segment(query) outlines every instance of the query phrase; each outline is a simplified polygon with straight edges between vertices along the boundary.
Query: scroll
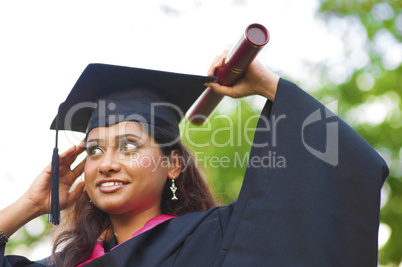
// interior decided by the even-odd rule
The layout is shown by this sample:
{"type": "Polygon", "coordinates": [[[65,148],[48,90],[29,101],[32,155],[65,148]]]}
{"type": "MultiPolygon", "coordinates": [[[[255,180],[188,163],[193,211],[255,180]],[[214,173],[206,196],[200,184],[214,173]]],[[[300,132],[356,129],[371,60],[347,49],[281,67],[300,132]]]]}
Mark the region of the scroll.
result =
{"type": "MultiPolygon", "coordinates": [[[[270,37],[267,29],[262,24],[251,24],[246,29],[244,34],[236,45],[231,50],[220,68],[216,69],[215,75],[219,84],[227,86],[233,86],[242,76],[251,62],[252,62],[261,50],[268,42],[270,37]]],[[[209,86],[192,106],[186,115],[187,119],[193,123],[199,125],[203,124],[222,99],[223,95],[216,94],[209,86]]]]}

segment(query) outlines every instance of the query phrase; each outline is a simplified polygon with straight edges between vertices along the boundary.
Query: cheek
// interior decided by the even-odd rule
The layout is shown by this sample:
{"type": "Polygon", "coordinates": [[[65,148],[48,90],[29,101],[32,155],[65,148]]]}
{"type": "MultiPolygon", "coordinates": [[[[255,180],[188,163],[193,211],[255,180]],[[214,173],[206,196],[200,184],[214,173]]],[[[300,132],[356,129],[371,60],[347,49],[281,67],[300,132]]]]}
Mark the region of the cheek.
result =
{"type": "Polygon", "coordinates": [[[155,170],[155,169],[158,165],[160,160],[158,157],[147,153],[142,153],[144,154],[138,155],[140,156],[134,160],[136,161],[130,161],[131,164],[129,166],[133,169],[148,171],[155,170]]]}
{"type": "Polygon", "coordinates": [[[148,168],[152,168],[154,164],[152,159],[151,161],[151,159],[147,156],[145,156],[141,158],[140,163],[140,167],[143,168],[147,169],[148,168]]]}
{"type": "Polygon", "coordinates": [[[93,192],[95,189],[94,184],[93,182],[96,176],[95,175],[95,168],[96,170],[95,164],[88,162],[88,158],[87,161],[84,167],[84,178],[85,188],[88,195],[90,199],[94,199],[93,192]]]}
{"type": "Polygon", "coordinates": [[[167,163],[163,156],[149,156],[147,157],[143,157],[141,160],[141,168],[146,171],[155,174],[159,174],[166,172],[167,168],[167,163]]]}
{"type": "Polygon", "coordinates": [[[97,165],[87,160],[84,167],[84,178],[86,182],[92,180],[97,171],[97,165]]]}
{"type": "Polygon", "coordinates": [[[151,155],[142,155],[134,165],[130,168],[126,169],[129,174],[133,177],[137,177],[137,181],[145,186],[150,187],[155,187],[155,190],[158,190],[159,184],[165,181],[167,176],[167,162],[161,156],[157,155],[151,155]]]}

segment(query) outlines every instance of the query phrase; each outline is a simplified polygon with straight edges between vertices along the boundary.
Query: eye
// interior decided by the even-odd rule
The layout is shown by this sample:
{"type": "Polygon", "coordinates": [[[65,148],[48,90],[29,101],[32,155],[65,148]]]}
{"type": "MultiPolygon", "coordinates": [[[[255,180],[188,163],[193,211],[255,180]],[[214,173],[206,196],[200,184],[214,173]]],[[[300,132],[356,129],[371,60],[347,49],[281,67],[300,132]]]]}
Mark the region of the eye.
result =
{"type": "Polygon", "coordinates": [[[96,146],[92,146],[87,149],[87,154],[91,156],[94,155],[99,155],[103,153],[103,152],[100,147],[96,146]]]}
{"type": "Polygon", "coordinates": [[[126,152],[134,151],[138,149],[139,147],[137,143],[128,141],[124,141],[121,145],[121,151],[126,152]]]}

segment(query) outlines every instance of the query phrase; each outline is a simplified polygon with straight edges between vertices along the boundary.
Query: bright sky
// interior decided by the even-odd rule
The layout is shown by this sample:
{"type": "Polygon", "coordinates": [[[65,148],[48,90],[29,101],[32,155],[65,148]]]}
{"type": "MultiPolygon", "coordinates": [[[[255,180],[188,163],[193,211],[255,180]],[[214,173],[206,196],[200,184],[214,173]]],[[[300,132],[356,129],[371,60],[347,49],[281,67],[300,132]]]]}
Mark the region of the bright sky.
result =
{"type": "MultiPolygon", "coordinates": [[[[0,4],[0,20],[2,41],[0,53],[0,87],[3,95],[0,110],[3,128],[0,146],[1,167],[0,175],[2,182],[8,185],[7,196],[1,198],[0,208],[11,203],[29,187],[30,181],[49,163],[54,142],[54,132],[48,129],[56,113],[58,105],[64,100],[82,71],[90,63],[106,63],[204,75],[215,56],[236,43],[249,23],[258,22],[267,27],[271,35],[271,40],[261,54],[261,60],[272,69],[289,76],[299,78],[302,61],[309,58],[313,60],[336,59],[336,53],[326,53],[330,50],[335,52],[342,49],[340,41],[325,33],[325,29],[313,19],[317,5],[316,0],[302,1],[291,0],[280,1],[243,1],[248,4],[243,6],[242,1],[143,1],[139,4],[133,1],[96,1],[23,1],[12,1],[0,4]]],[[[61,135],[61,150],[70,146],[61,135]]]]}
{"type": "MultiPolygon", "coordinates": [[[[319,4],[317,0],[293,0],[271,1],[246,0],[198,1],[181,0],[143,1],[40,1],[1,1],[0,6],[1,43],[0,56],[0,84],[2,99],[0,110],[2,125],[0,144],[0,174],[2,192],[0,200],[0,209],[10,204],[26,191],[31,182],[50,161],[55,133],[48,128],[56,113],[59,103],[63,101],[87,64],[92,63],[106,63],[204,75],[215,56],[236,43],[250,23],[260,23],[267,27],[272,38],[259,57],[269,67],[280,74],[291,77],[307,86],[314,84],[314,73],[304,67],[306,63],[325,62],[334,66],[334,79],[344,79],[345,74],[340,60],[345,49],[336,33],[328,31],[323,23],[314,17],[319,4]]],[[[78,142],[78,138],[66,137],[62,133],[60,145],[61,151],[78,142]]],[[[45,257],[49,252],[40,253],[36,252],[33,258],[45,257]]]]}

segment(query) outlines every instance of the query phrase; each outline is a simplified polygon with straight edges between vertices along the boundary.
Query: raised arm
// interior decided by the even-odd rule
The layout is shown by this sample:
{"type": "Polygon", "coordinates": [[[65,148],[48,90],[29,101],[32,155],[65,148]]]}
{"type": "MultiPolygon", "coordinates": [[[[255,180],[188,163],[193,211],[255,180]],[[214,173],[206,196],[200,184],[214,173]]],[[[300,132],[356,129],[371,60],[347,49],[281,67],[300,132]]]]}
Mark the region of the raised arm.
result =
{"type": "MultiPolygon", "coordinates": [[[[388,168],[379,154],[349,126],[319,102],[293,83],[282,79],[265,68],[256,60],[250,66],[244,77],[232,87],[226,87],[213,83],[209,84],[216,92],[233,97],[240,97],[255,94],[264,95],[275,102],[267,101],[258,123],[242,188],[224,237],[215,266],[245,266],[262,264],[271,266],[377,266],[377,235],[378,231],[381,187],[388,174],[388,168]]],[[[220,64],[225,55],[217,56],[208,74],[213,75],[215,64],[220,64]]]]}

